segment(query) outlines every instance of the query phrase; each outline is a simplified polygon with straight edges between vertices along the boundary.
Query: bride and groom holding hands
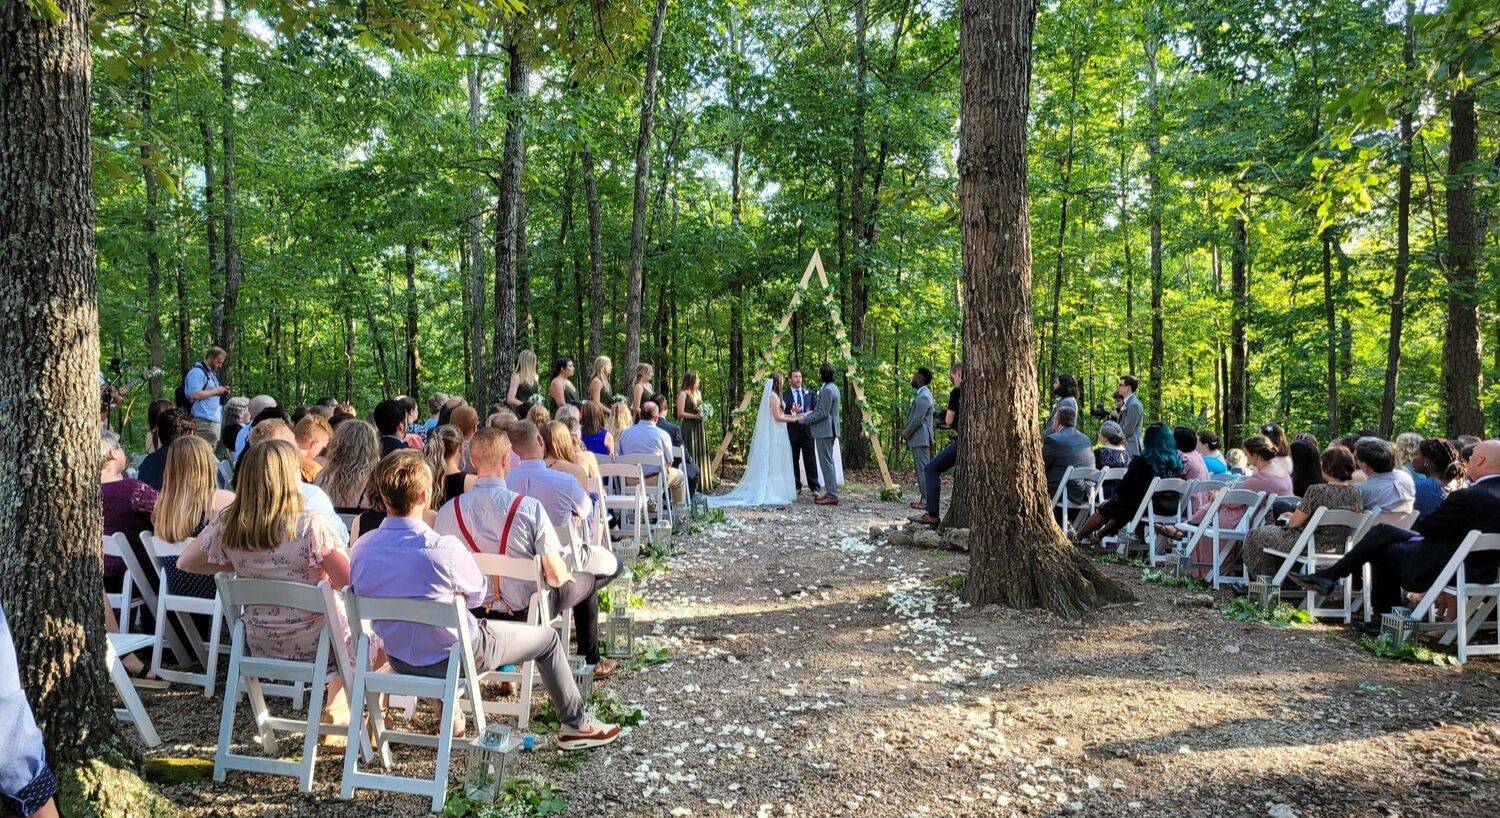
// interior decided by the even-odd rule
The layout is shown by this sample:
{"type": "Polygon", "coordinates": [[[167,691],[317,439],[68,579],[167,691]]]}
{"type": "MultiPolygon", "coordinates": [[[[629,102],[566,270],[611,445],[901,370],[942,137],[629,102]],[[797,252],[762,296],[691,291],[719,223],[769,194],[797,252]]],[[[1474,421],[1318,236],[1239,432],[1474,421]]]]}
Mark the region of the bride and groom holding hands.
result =
{"type": "Polygon", "coordinates": [[[792,505],[801,488],[803,473],[818,505],[838,505],[838,489],[843,477],[839,446],[841,395],[835,383],[835,369],[825,362],[819,369],[820,386],[814,391],[803,384],[801,371],[793,369],[787,384],[778,372],[768,379],[761,394],[750,452],[745,471],[738,485],[729,494],[706,497],[709,507],[781,505],[792,505]]]}

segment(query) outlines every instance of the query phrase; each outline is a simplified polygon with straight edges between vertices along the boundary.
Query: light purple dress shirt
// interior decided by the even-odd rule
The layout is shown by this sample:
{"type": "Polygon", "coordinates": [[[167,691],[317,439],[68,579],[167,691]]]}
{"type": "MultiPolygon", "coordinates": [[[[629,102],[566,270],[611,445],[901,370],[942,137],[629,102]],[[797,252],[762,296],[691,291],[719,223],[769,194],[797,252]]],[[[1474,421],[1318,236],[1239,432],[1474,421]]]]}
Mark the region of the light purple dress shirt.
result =
{"type": "MultiPolygon", "coordinates": [[[[483,604],[489,586],[466,546],[456,538],[439,534],[420,520],[400,517],[386,517],[377,529],[363,535],[352,550],[350,587],[361,596],[446,601],[462,597],[467,609],[483,604]]],[[[458,640],[454,629],[397,621],[374,621],[371,627],[381,639],[388,654],[416,667],[446,661],[450,649],[458,640]]],[[[469,633],[477,634],[478,622],[467,612],[469,633]]]]}
{"type": "Polygon", "coordinates": [[[586,521],[592,512],[592,501],[576,478],[569,474],[548,468],[543,460],[523,460],[512,468],[505,479],[506,485],[513,491],[540,501],[554,527],[566,527],[574,514],[586,521]]]}

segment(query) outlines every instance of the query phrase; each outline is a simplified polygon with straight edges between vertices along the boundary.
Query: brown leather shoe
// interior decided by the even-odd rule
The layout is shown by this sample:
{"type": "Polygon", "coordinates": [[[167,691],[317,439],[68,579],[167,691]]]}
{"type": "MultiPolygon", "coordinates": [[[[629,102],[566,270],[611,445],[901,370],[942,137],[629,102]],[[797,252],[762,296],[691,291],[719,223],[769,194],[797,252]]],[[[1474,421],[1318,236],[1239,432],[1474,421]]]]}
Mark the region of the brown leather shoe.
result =
{"type": "Polygon", "coordinates": [[[934,527],[938,526],[941,522],[940,518],[926,514],[921,515],[915,515],[908,518],[912,523],[934,527]]]}
{"type": "Polygon", "coordinates": [[[814,503],[820,505],[838,505],[838,499],[829,495],[824,495],[814,500],[814,503]]]}
{"type": "Polygon", "coordinates": [[[616,659],[602,658],[595,667],[594,674],[594,679],[605,679],[615,674],[619,668],[619,663],[616,659]]]}
{"type": "Polygon", "coordinates": [[[909,507],[916,510],[922,511],[926,511],[926,503],[919,501],[914,501],[909,503],[909,507]]]}

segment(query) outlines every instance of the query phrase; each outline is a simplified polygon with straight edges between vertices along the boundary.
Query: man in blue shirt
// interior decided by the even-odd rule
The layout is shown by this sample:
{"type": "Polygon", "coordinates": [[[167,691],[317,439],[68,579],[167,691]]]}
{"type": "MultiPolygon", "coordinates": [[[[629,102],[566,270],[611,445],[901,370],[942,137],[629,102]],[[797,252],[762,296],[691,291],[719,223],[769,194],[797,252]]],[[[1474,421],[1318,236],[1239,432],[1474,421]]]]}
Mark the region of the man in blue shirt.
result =
{"type": "Polygon", "coordinates": [[[59,814],[53,800],[58,784],[47,765],[42,737],[20,685],[17,658],[4,610],[0,607],[0,810],[7,814],[16,813],[23,816],[53,818],[59,814]]]}
{"type": "Polygon", "coordinates": [[[210,348],[202,360],[185,374],[183,380],[183,393],[192,403],[191,408],[196,434],[214,447],[219,446],[221,430],[221,402],[223,397],[230,394],[230,388],[219,383],[217,372],[227,360],[227,352],[221,348],[215,346],[210,348]]]}

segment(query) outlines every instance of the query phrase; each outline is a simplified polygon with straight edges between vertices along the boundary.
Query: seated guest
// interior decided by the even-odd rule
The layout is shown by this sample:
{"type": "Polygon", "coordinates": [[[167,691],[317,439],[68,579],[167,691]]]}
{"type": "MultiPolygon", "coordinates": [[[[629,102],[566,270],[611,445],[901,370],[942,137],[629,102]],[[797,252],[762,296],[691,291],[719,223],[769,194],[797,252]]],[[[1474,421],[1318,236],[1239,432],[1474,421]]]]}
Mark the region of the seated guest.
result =
{"type": "Polygon", "coordinates": [[[473,473],[470,457],[470,445],[473,438],[478,429],[478,411],[471,406],[463,405],[454,409],[450,416],[452,425],[457,429],[464,441],[460,465],[465,472],[473,473]]]}
{"type": "Polygon", "coordinates": [[[175,407],[163,411],[158,417],[154,431],[159,447],[143,459],[137,468],[137,478],[152,488],[157,490],[161,488],[167,454],[166,450],[172,442],[183,436],[195,434],[194,422],[191,415],[186,411],[175,407]]]}
{"type": "MultiPolygon", "coordinates": [[[[1076,428],[1076,409],[1069,405],[1058,406],[1053,413],[1050,427],[1042,442],[1042,453],[1048,488],[1049,497],[1056,497],[1058,488],[1069,468],[1093,469],[1094,457],[1089,438],[1076,428]]],[[[1070,504],[1075,507],[1088,501],[1089,485],[1082,481],[1072,481],[1067,490],[1070,504]]]]}
{"type": "MultiPolygon", "coordinates": [[[[353,556],[351,586],[361,596],[449,601],[459,597],[471,609],[485,608],[502,614],[526,611],[533,590],[527,583],[502,579],[497,598],[467,549],[496,553],[506,518],[512,519],[506,554],[542,553],[548,584],[572,594],[578,582],[555,552],[556,540],[539,504],[509,492],[501,475],[505,466],[505,437],[495,430],[484,430],[470,446],[486,472],[472,491],[445,504],[438,522],[458,532],[459,512],[474,543],[468,545],[457,537],[440,534],[421,520],[431,476],[418,453],[398,452],[381,462],[375,476],[376,487],[390,513],[377,529],[363,536],[353,556]]],[[[552,627],[490,618],[476,619],[470,614],[467,624],[477,667],[484,671],[534,660],[563,727],[557,743],[564,750],[601,746],[618,737],[619,727],[597,721],[578,693],[561,639],[552,627]]],[[[447,674],[448,651],[458,638],[454,630],[400,621],[377,621],[372,624],[397,672],[441,678],[447,674]]]]}
{"type": "Polygon", "coordinates": [[[155,429],[156,423],[161,413],[169,409],[176,408],[176,404],[172,400],[159,399],[151,402],[148,407],[147,418],[147,432],[145,440],[145,453],[150,454],[163,446],[157,439],[155,429]]]}
{"type": "Polygon", "coordinates": [[[610,452],[619,454],[619,443],[624,432],[636,422],[633,411],[626,403],[618,401],[608,406],[606,420],[606,427],[612,447],[610,452]]]}
{"type": "Polygon", "coordinates": [[[1261,428],[1260,433],[1271,445],[1277,454],[1274,461],[1281,473],[1290,476],[1294,465],[1291,460],[1290,441],[1284,429],[1276,423],[1268,423],[1261,428]]]}
{"type": "Polygon", "coordinates": [[[1359,484],[1365,510],[1374,510],[1383,512],[1406,513],[1414,510],[1415,486],[1410,474],[1405,471],[1396,469],[1395,451],[1389,442],[1376,437],[1365,437],[1357,443],[1354,451],[1357,464],[1366,477],[1365,481],[1359,484]]]}
{"type": "Polygon", "coordinates": [[[690,492],[697,482],[699,474],[698,465],[692,460],[691,453],[685,444],[685,439],[680,426],[666,420],[670,405],[667,396],[657,394],[650,399],[658,408],[657,427],[667,433],[675,456],[676,450],[681,449],[683,453],[681,457],[674,456],[671,460],[671,465],[682,470],[686,476],[690,492]]]}
{"type": "MultiPolygon", "coordinates": [[[[548,423],[541,431],[542,439],[545,449],[544,461],[549,469],[566,474],[574,478],[585,492],[589,491],[592,481],[588,469],[578,461],[575,439],[567,424],[561,421],[554,420],[548,423]]],[[[514,444],[511,450],[515,451],[514,444]]]]}
{"type": "Polygon", "coordinates": [[[333,436],[333,431],[327,420],[319,414],[310,412],[295,424],[294,435],[299,452],[299,466],[303,482],[313,483],[323,468],[323,457],[333,436]]]}
{"type": "MultiPolygon", "coordinates": [[[[217,463],[209,446],[200,437],[181,437],[171,445],[162,489],[151,517],[155,539],[168,543],[180,543],[193,539],[235,499],[235,493],[217,487],[217,463]]],[[[212,578],[185,573],[176,566],[176,561],[167,559],[165,563],[168,583],[172,593],[211,599],[216,595],[216,588],[212,578]]]]}
{"type": "MultiPolygon", "coordinates": [[[[101,493],[104,535],[124,533],[137,554],[143,557],[142,564],[149,566],[152,562],[141,547],[140,538],[141,533],[152,530],[151,516],[158,500],[158,490],[141,480],[125,477],[126,457],[118,435],[110,430],[104,429],[100,431],[101,449],[101,493]]],[[[104,556],[104,574],[107,584],[118,590],[121,578],[126,572],[126,565],[122,557],[104,556]]]]}
{"type": "Polygon", "coordinates": [[[270,396],[262,394],[251,398],[247,407],[247,413],[248,423],[241,426],[234,440],[232,459],[237,461],[247,444],[250,427],[259,420],[261,413],[268,409],[275,408],[279,405],[276,400],[270,396]]]}
{"type": "Polygon", "coordinates": [[[515,413],[505,408],[498,408],[487,416],[484,426],[505,431],[518,420],[515,413]]]}
{"type": "Polygon", "coordinates": [[[1398,467],[1407,470],[1415,480],[1418,473],[1412,461],[1424,439],[1422,435],[1414,432],[1406,432],[1400,434],[1392,441],[1396,456],[1398,467]]]}
{"type": "MultiPolygon", "coordinates": [[[[1291,493],[1291,476],[1283,472],[1276,460],[1276,451],[1263,435],[1245,439],[1241,447],[1254,471],[1234,488],[1279,495],[1291,493]]],[[[1212,564],[1213,543],[1209,537],[1202,537],[1193,550],[1194,576],[1203,579],[1212,564]]],[[[1246,510],[1243,504],[1221,505],[1217,519],[1220,527],[1231,528],[1239,524],[1246,510]]],[[[1187,532],[1169,524],[1158,529],[1168,539],[1181,540],[1185,538],[1187,532]]],[[[1190,516],[1187,522],[1197,526],[1206,519],[1209,508],[1205,506],[1190,516]]]]}
{"type": "Polygon", "coordinates": [[[528,421],[521,421],[511,427],[507,434],[509,449],[519,460],[506,475],[506,484],[512,491],[540,500],[554,528],[566,528],[574,519],[586,521],[592,513],[593,507],[583,483],[572,474],[550,468],[545,461],[546,448],[540,431],[528,421]]]}
{"type": "Polygon", "coordinates": [[[554,420],[564,421],[570,418],[575,421],[581,421],[581,404],[577,403],[569,403],[558,408],[554,415],[554,420]]]}
{"type": "Polygon", "coordinates": [[[221,450],[227,452],[232,451],[232,445],[237,438],[241,427],[249,422],[248,408],[249,398],[242,396],[229,397],[223,404],[222,413],[222,428],[220,441],[216,449],[216,453],[221,450]]]}
{"type": "MultiPolygon", "coordinates": [[[[1449,494],[1435,510],[1419,518],[1410,530],[1387,524],[1376,525],[1337,563],[1311,574],[1293,574],[1292,579],[1299,587],[1328,595],[1340,580],[1353,575],[1367,564],[1373,569],[1370,588],[1373,614],[1383,614],[1401,602],[1401,588],[1424,592],[1432,585],[1470,531],[1500,534],[1500,480],[1493,479],[1500,471],[1500,440],[1488,440],[1477,443],[1466,468],[1472,485],[1449,494]]],[[[1467,561],[1467,580],[1486,584],[1495,580],[1497,552],[1483,552],[1467,561]]]]}
{"type": "Polygon", "coordinates": [[[464,472],[460,467],[464,441],[458,430],[451,425],[437,427],[430,435],[426,444],[424,458],[434,475],[434,494],[442,499],[433,503],[438,508],[447,501],[462,494],[474,485],[477,479],[475,475],[464,472]]]}
{"type": "Polygon", "coordinates": [[[407,411],[405,406],[396,399],[388,399],[378,403],[373,411],[373,422],[379,434],[380,457],[408,447],[405,440],[407,411]]]}
{"type": "MultiPolygon", "coordinates": [[[[342,541],[348,542],[349,533],[347,525],[343,521],[327,493],[317,485],[305,482],[298,482],[305,510],[320,516],[342,541]]],[[[256,425],[247,441],[247,446],[273,440],[278,440],[295,445],[295,435],[285,422],[279,419],[271,419],[256,425]]]]}
{"type": "Polygon", "coordinates": [[[583,407],[580,413],[580,419],[583,447],[593,454],[607,457],[612,453],[613,440],[606,426],[607,408],[597,401],[588,401],[583,407]]]}
{"type": "Polygon", "coordinates": [[[327,459],[315,482],[328,496],[339,513],[355,514],[367,507],[366,492],[370,477],[380,459],[381,444],[373,426],[362,420],[356,419],[339,425],[335,430],[327,451],[327,459]]]}
{"type": "Polygon", "coordinates": [[[1199,444],[1197,450],[1203,458],[1206,467],[1211,475],[1226,473],[1230,470],[1220,450],[1220,441],[1218,436],[1209,430],[1202,430],[1197,433],[1199,444]]]}
{"type": "Polygon", "coordinates": [[[1125,441],[1122,429],[1118,422],[1111,420],[1106,420],[1100,424],[1094,452],[1094,469],[1123,468],[1128,466],[1130,457],[1125,448],[1125,441]]]}
{"type": "MultiPolygon", "coordinates": [[[[340,592],[349,581],[350,565],[343,541],[320,516],[303,508],[298,449],[284,440],[269,440],[251,445],[244,451],[234,500],[184,550],[176,565],[183,571],[207,575],[230,570],[238,577],[274,580],[312,585],[327,580],[331,588],[340,592]]],[[[305,661],[315,659],[325,619],[323,614],[285,606],[247,606],[244,612],[246,646],[250,656],[305,661]]],[[[338,713],[347,711],[338,701],[343,679],[334,673],[328,687],[329,720],[338,721],[338,713]]],[[[334,647],[349,650],[347,644],[334,647]]]]}
{"type": "Polygon", "coordinates": [[[438,417],[449,397],[446,393],[438,392],[431,395],[427,400],[426,405],[430,415],[428,419],[419,425],[419,430],[424,436],[428,435],[439,426],[438,417]]]}
{"type": "Polygon", "coordinates": [[[551,412],[544,404],[533,404],[527,412],[525,419],[539,427],[543,425],[551,420],[551,412]]]}
{"type": "MultiPolygon", "coordinates": [[[[1194,481],[1207,479],[1210,475],[1202,455],[1198,453],[1198,441],[1196,432],[1186,427],[1176,427],[1173,433],[1175,445],[1183,461],[1184,466],[1182,477],[1187,480],[1194,481]]],[[[1193,510],[1205,508],[1212,500],[1212,492],[1206,491],[1194,494],[1191,501],[1193,510]]]]}
{"type": "MultiPolygon", "coordinates": [[[[1273,573],[1280,568],[1280,558],[1266,555],[1265,550],[1288,551],[1301,534],[1303,528],[1319,508],[1359,512],[1363,510],[1362,497],[1351,481],[1356,468],[1353,454],[1341,446],[1333,445],[1321,453],[1319,460],[1322,480],[1307,487],[1285,525],[1262,525],[1252,530],[1244,541],[1244,558],[1251,577],[1273,573]]],[[[1341,547],[1348,531],[1337,526],[1319,530],[1315,537],[1315,544],[1320,553],[1331,553],[1341,547]]]]}
{"type": "MultiPolygon", "coordinates": [[[[670,464],[674,460],[671,441],[667,434],[657,426],[659,410],[654,402],[648,399],[642,401],[640,420],[621,434],[617,444],[617,455],[660,455],[664,463],[670,464]]],[[[682,470],[667,465],[665,477],[674,503],[685,502],[687,495],[686,478],[682,470]]],[[[652,466],[642,466],[649,484],[654,484],[661,476],[662,467],[652,466]]]]}
{"type": "Polygon", "coordinates": [[[1299,437],[1290,444],[1292,467],[1291,477],[1293,492],[1297,497],[1305,497],[1310,487],[1324,481],[1320,454],[1315,443],[1311,443],[1299,437]]]}
{"type": "Polygon", "coordinates": [[[1124,477],[1115,485],[1113,496],[1092,514],[1074,536],[1075,542],[1095,544],[1103,537],[1114,533],[1131,520],[1155,478],[1174,478],[1180,475],[1183,468],[1171,427],[1158,421],[1146,429],[1141,454],[1132,457],[1124,477]]]}
{"type": "Polygon", "coordinates": [[[420,413],[417,402],[413,398],[406,396],[401,396],[396,399],[406,411],[405,423],[406,431],[404,438],[407,447],[420,450],[425,446],[425,437],[420,420],[420,413]]]}
{"type": "Polygon", "coordinates": [[[1450,493],[1466,486],[1467,468],[1456,447],[1446,439],[1434,438],[1421,441],[1417,449],[1411,456],[1411,465],[1414,469],[1414,506],[1420,515],[1430,513],[1450,493]]]}
{"type": "Polygon", "coordinates": [[[1235,448],[1225,452],[1225,461],[1230,473],[1241,476],[1245,475],[1249,473],[1249,464],[1245,453],[1242,449],[1235,448]]]}

